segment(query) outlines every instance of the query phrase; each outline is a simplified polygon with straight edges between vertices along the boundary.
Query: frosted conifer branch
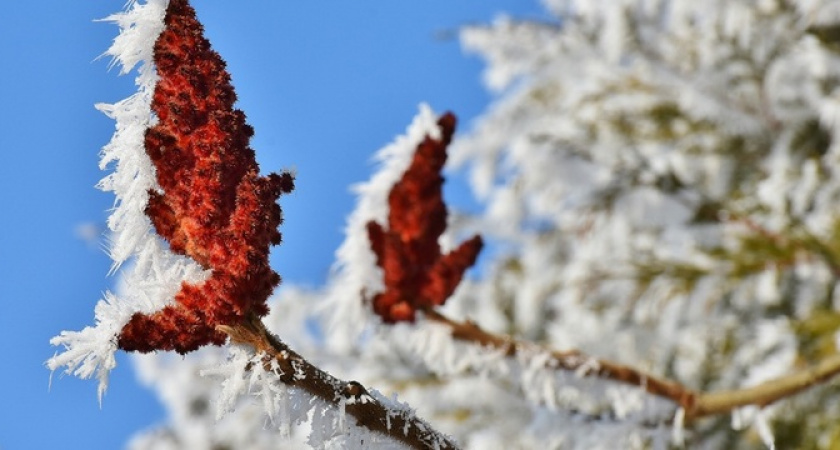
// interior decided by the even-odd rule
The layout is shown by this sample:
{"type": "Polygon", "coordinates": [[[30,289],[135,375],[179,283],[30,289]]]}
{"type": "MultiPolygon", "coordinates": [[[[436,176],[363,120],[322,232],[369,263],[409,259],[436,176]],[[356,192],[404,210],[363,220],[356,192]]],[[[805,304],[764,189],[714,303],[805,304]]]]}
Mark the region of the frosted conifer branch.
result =
{"type": "Polygon", "coordinates": [[[338,379],[310,363],[269,332],[261,321],[254,317],[233,326],[219,325],[219,330],[229,335],[232,342],[253,347],[257,355],[263,355],[262,362],[264,370],[278,375],[278,380],[288,386],[299,388],[354,417],[358,425],[376,433],[384,435],[415,449],[430,449],[441,450],[458,448],[454,441],[436,430],[404,405],[394,403],[374,391],[370,391],[355,381],[346,382],[338,379]]]}

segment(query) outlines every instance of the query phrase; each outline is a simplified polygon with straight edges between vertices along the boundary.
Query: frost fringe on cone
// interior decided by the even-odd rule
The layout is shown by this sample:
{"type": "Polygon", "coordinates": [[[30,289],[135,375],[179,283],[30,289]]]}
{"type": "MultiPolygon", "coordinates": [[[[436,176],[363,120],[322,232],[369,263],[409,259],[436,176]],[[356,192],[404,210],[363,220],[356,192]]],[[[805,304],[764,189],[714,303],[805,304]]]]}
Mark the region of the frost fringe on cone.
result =
{"type": "Polygon", "coordinates": [[[133,256],[134,264],[125,274],[127,299],[108,294],[95,311],[97,324],[78,333],[64,333],[52,342],[68,349],[48,362],[51,369],[61,366],[85,378],[96,372],[103,392],[116,349],[131,351],[175,350],[182,354],[206,344],[223,344],[226,336],[215,327],[234,324],[253,314],[259,318],[267,313],[265,302],[280,278],[268,265],[268,247],[281,241],[277,228],[283,218],[276,197],[293,189],[293,178],[287,173],[259,177],[253,150],[247,146],[253,131],[245,122],[244,113],[233,108],[236,97],[221,59],[210,47],[190,5],[183,1],[134,3],[128,12],[110,17],[123,31],[107,53],[120,63],[124,73],[140,62],[139,92],[118,104],[99,106],[117,121],[117,132],[103,151],[102,168],[115,164],[115,170],[101,182],[101,188],[116,193],[116,207],[108,223],[112,233],[111,253],[115,268],[133,256]]]}
{"type": "Polygon", "coordinates": [[[139,91],[116,104],[98,104],[97,108],[116,121],[116,130],[110,143],[103,148],[100,169],[113,167],[113,171],[99,183],[99,189],[115,192],[115,206],[108,220],[110,235],[109,253],[114,262],[112,271],[116,271],[123,263],[133,257],[134,261],[122,274],[126,288],[120,298],[108,291],[95,308],[95,325],[78,332],[65,331],[50,341],[53,345],[66,347],[63,353],[57,354],[46,363],[52,371],[65,366],[65,372],[84,378],[98,377],[100,402],[107,388],[108,374],[116,365],[114,354],[117,350],[117,336],[135,313],[152,313],[171,303],[182,282],[200,282],[209,275],[199,264],[188,258],[169,252],[165,243],[157,236],[150,220],[144,213],[150,192],[159,189],[153,165],[144,148],[145,132],[156,120],[151,113],[152,98],[158,78],[153,62],[153,44],[163,29],[163,19],[167,4],[166,0],[151,0],[145,3],[131,2],[125,12],[112,15],[104,20],[118,24],[121,31],[104,55],[110,56],[123,74],[129,73],[139,65],[136,83],[139,91]]]}

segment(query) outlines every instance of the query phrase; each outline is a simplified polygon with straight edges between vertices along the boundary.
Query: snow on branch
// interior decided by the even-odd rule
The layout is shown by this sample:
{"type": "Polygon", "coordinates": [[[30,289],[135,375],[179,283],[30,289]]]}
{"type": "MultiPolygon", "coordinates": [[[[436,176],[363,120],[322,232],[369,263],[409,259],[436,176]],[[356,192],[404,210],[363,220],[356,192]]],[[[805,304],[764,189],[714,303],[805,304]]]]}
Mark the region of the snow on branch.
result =
{"type": "Polygon", "coordinates": [[[411,448],[441,450],[458,448],[453,440],[438,432],[430,425],[416,416],[415,412],[405,405],[394,402],[375,391],[366,389],[363,385],[354,381],[347,382],[338,379],[318,368],[296,353],[275,336],[269,333],[262,322],[254,317],[233,326],[222,325],[218,328],[229,335],[232,342],[252,346],[258,355],[264,355],[262,360],[265,371],[277,374],[279,381],[289,386],[299,388],[328,403],[343,408],[344,412],[354,417],[358,425],[372,431],[389,437],[411,448]]]}

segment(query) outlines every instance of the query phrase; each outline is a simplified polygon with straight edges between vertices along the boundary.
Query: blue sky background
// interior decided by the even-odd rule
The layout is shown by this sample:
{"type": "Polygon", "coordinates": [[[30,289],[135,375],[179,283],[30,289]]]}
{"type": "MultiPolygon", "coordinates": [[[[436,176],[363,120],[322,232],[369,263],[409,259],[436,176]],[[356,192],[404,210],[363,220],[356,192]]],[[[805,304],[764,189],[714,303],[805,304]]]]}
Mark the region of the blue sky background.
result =
{"type": "MultiPolygon", "coordinates": [[[[153,393],[138,385],[128,358],[121,354],[101,410],[96,398],[96,382],[55,374],[50,392],[44,361],[56,351],[47,341],[63,329],[78,330],[92,323],[94,304],[115,280],[106,276],[111,262],[102,249],[76,235],[81,224],[103,225],[114,198],[93,188],[104,174],[98,170],[98,150],[111,139],[114,123],[93,108],[93,103],[118,101],[134,92],[133,75],[119,77],[100,56],[117,33],[116,26],[92,21],[120,10],[125,1],[56,1],[31,0],[4,3],[0,39],[0,100],[6,103],[0,110],[0,250],[0,400],[0,449],[121,449],[132,434],[164,419],[165,414],[153,393]]],[[[537,0],[429,0],[412,2],[388,0],[308,2],[193,0],[212,45],[226,59],[243,109],[257,132],[252,144],[264,171],[295,167],[298,175],[297,192],[280,200],[286,217],[283,245],[272,250],[272,262],[287,282],[316,286],[323,283],[342,237],[341,230],[354,201],[347,187],[370,176],[370,155],[407,127],[421,102],[428,102],[436,111],[453,110],[461,118],[461,133],[492,99],[480,83],[481,60],[463,54],[453,32],[461,25],[488,22],[502,12],[527,19],[544,17],[537,0]]]]}

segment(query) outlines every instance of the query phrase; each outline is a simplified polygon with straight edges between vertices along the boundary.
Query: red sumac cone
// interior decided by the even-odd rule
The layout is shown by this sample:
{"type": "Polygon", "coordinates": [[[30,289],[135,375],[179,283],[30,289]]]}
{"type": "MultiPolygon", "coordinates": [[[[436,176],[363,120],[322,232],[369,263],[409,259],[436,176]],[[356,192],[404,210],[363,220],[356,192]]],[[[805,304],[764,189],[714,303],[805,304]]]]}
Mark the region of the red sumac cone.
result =
{"type": "Polygon", "coordinates": [[[159,235],[168,241],[172,252],[189,256],[210,272],[210,277],[201,284],[183,284],[172,304],[153,314],[135,314],[122,330],[118,338],[119,348],[144,352],[155,350],[175,350],[183,354],[204,345],[224,343],[225,335],[216,330],[216,325],[233,325],[250,314],[263,317],[267,312],[266,300],[281,279],[270,267],[268,260],[269,246],[279,244],[281,237],[277,229],[283,219],[277,199],[294,188],[294,179],[289,173],[260,176],[254,153],[248,144],[254,130],[245,122],[245,113],[233,107],[236,97],[223,61],[203,35],[203,29],[187,0],[171,0],[166,11],[163,30],[154,45],[154,61],[160,78],[154,91],[152,108],[159,121],[145,133],[145,148],[155,167],[159,190],[150,191],[146,211],[159,235]]]}
{"type": "Polygon", "coordinates": [[[367,225],[368,236],[378,265],[383,269],[385,291],[375,295],[372,300],[374,312],[383,318],[384,322],[413,321],[417,310],[424,310],[443,304],[459,284],[465,271],[474,264],[483,244],[480,236],[474,236],[446,255],[442,254],[438,240],[446,228],[448,212],[442,196],[443,177],[440,173],[447,159],[446,150],[454,132],[456,119],[452,113],[446,113],[438,121],[441,139],[434,139],[428,136],[418,145],[410,165],[402,177],[393,187],[388,197],[389,209],[387,229],[375,221],[370,221],[367,225]]]}

